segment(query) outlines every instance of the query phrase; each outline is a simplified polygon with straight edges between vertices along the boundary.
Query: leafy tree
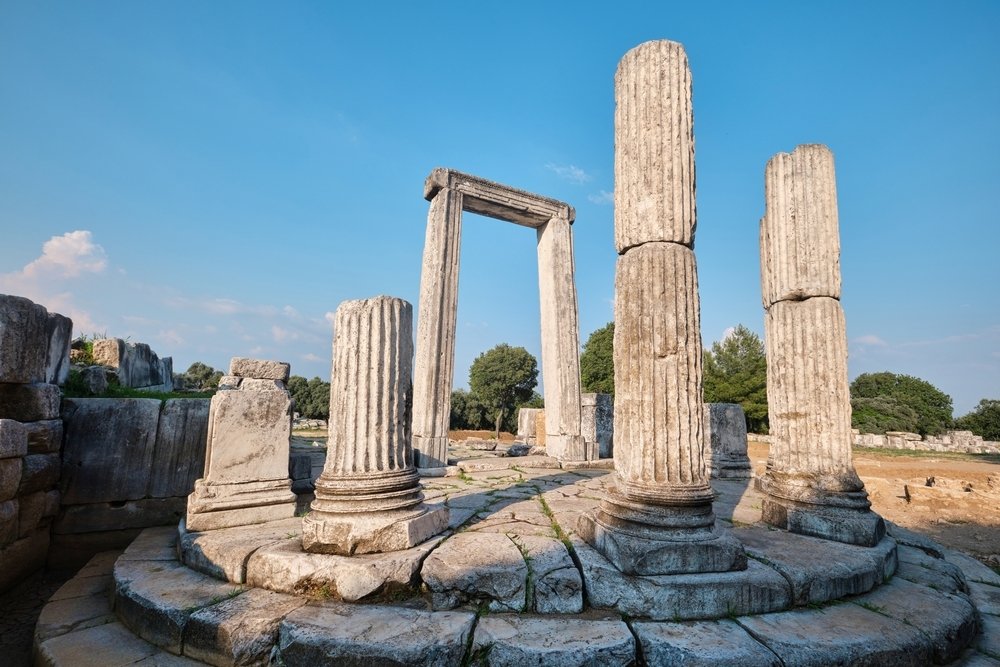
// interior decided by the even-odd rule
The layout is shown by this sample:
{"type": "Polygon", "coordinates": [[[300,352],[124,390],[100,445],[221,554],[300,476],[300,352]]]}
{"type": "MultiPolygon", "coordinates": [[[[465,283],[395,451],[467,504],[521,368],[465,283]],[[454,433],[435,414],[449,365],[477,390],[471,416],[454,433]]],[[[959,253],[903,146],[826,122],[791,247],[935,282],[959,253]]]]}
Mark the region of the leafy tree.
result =
{"type": "Polygon", "coordinates": [[[962,430],[969,430],[989,441],[1000,441],[1000,400],[990,399],[982,399],[974,410],[956,420],[955,426],[962,430]]]}
{"type": "Polygon", "coordinates": [[[490,424],[486,406],[481,403],[475,395],[468,391],[456,388],[452,393],[451,400],[450,428],[457,430],[477,430],[488,428],[490,424]]]}
{"type": "Polygon", "coordinates": [[[748,431],[758,433],[768,433],[768,412],[766,386],[766,361],[764,344],[756,334],[740,324],[732,333],[721,341],[714,342],[711,350],[705,349],[703,359],[703,400],[707,403],[739,403],[744,410],[748,431]]]}
{"type": "Polygon", "coordinates": [[[218,371],[202,362],[193,362],[183,375],[186,385],[196,390],[213,389],[217,387],[219,382],[223,375],[223,371],[218,371]]]}
{"type": "Polygon", "coordinates": [[[580,357],[581,383],[584,391],[614,395],[614,374],[613,351],[614,323],[610,322],[603,327],[592,332],[584,346],[580,357]]]}
{"type": "Polygon", "coordinates": [[[330,383],[315,377],[307,381],[303,376],[290,376],[287,387],[295,403],[295,409],[301,416],[312,419],[328,419],[330,402],[330,383]]]}
{"type": "Polygon", "coordinates": [[[861,425],[867,420],[876,423],[889,423],[906,426],[904,428],[875,430],[876,433],[892,430],[904,430],[926,435],[938,435],[953,424],[951,397],[942,392],[927,381],[911,376],[885,372],[860,374],[850,385],[852,408],[857,403],[860,414],[852,420],[852,425],[860,430],[864,430],[861,425]],[[858,399],[882,399],[878,413],[874,402],[859,402],[858,399]]]}
{"type": "Polygon", "coordinates": [[[472,394],[489,409],[490,414],[494,415],[495,437],[498,438],[505,415],[511,415],[517,405],[531,399],[537,382],[538,371],[536,359],[522,347],[512,347],[507,344],[500,344],[476,358],[470,368],[469,382],[472,394]]]}
{"type": "Polygon", "coordinates": [[[892,397],[884,396],[873,398],[855,398],[851,399],[852,413],[852,426],[864,433],[874,433],[881,434],[887,431],[914,431],[920,417],[913,408],[900,402],[892,397]]]}

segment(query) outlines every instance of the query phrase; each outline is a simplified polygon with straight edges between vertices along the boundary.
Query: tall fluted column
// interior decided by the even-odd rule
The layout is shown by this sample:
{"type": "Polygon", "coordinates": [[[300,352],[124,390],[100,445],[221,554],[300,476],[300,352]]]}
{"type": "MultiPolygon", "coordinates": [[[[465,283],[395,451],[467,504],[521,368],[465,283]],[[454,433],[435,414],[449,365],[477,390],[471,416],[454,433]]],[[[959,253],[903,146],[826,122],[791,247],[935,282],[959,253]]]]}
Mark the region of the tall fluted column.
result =
{"type": "Polygon", "coordinates": [[[616,74],[615,235],[617,252],[614,353],[615,375],[615,465],[618,478],[596,514],[580,518],[579,533],[623,572],[648,575],[745,569],[746,557],[741,544],[715,522],[703,441],[703,425],[700,311],[693,246],[696,223],[693,125],[690,71],[682,45],[665,40],[641,44],[623,57],[616,74]]]}
{"type": "Polygon", "coordinates": [[[537,229],[537,245],[541,324],[542,355],[545,407],[545,444],[548,454],[561,460],[580,461],[598,457],[594,451],[589,457],[581,430],[581,398],[579,352],[579,332],[572,233],[570,221],[564,217],[555,217],[537,229]]]}
{"type": "Polygon", "coordinates": [[[847,340],[844,313],[839,300],[841,291],[839,230],[833,155],[824,145],[802,145],[789,154],[777,153],[766,167],[766,211],[760,225],[761,278],[764,307],[770,433],[772,437],[766,473],[756,482],[759,489],[767,494],[762,505],[764,521],[794,532],[855,544],[875,546],[885,534],[884,521],[873,512],[852,461],[851,409],[847,372],[847,340]]]}
{"type": "Polygon", "coordinates": [[[424,541],[447,527],[448,509],[424,506],[417,470],[413,467],[410,422],[411,403],[412,311],[410,304],[400,299],[381,296],[370,299],[344,302],[336,311],[328,453],[324,469],[316,484],[316,498],[303,522],[303,547],[306,551],[347,555],[406,549],[424,541]]]}
{"type": "Polygon", "coordinates": [[[416,466],[420,468],[435,468],[447,465],[450,401],[453,381],[463,194],[450,188],[441,188],[431,200],[424,247],[414,372],[413,415],[413,446],[416,466]]]}

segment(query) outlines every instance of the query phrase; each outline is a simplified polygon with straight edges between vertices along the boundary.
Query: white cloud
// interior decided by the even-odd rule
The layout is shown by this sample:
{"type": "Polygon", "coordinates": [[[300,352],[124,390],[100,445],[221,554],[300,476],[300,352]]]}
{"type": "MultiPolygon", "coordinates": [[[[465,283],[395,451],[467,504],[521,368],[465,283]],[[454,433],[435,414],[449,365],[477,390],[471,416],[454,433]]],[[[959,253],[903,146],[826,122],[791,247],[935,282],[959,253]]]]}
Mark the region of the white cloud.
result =
{"type": "Polygon", "coordinates": [[[727,327],[723,332],[720,342],[723,342],[730,338],[736,331],[736,327],[727,327]]]}
{"type": "Polygon", "coordinates": [[[185,340],[176,330],[172,329],[162,330],[155,335],[157,339],[171,345],[179,346],[184,344],[185,340]]]}
{"type": "Polygon", "coordinates": [[[592,180],[591,175],[587,173],[582,169],[574,165],[558,165],[553,163],[549,163],[544,166],[562,179],[578,185],[592,180]]]}
{"type": "Polygon", "coordinates": [[[282,342],[298,340],[300,337],[300,333],[283,328],[277,325],[272,325],[271,330],[272,336],[275,342],[281,343],[282,342]]]}
{"type": "Polygon", "coordinates": [[[321,357],[313,353],[306,353],[308,354],[301,355],[301,359],[305,361],[312,362],[320,362],[324,360],[321,357]]]}
{"type": "Polygon", "coordinates": [[[329,311],[324,314],[324,319],[331,325],[335,324],[336,317],[336,313],[333,311],[329,311]]]}
{"type": "Polygon", "coordinates": [[[605,190],[601,190],[597,193],[592,193],[587,196],[587,199],[594,204],[602,205],[613,204],[614,200],[613,192],[610,192],[605,190]]]}
{"type": "Polygon", "coordinates": [[[53,274],[68,277],[76,276],[82,273],[101,273],[107,266],[107,260],[104,248],[92,242],[90,231],[78,230],[59,236],[54,236],[43,244],[42,255],[25,266],[22,272],[26,277],[34,277],[44,274],[53,274]]]}
{"type": "Polygon", "coordinates": [[[885,341],[878,336],[873,334],[867,334],[854,339],[854,342],[861,345],[876,347],[884,347],[888,345],[885,341]]]}

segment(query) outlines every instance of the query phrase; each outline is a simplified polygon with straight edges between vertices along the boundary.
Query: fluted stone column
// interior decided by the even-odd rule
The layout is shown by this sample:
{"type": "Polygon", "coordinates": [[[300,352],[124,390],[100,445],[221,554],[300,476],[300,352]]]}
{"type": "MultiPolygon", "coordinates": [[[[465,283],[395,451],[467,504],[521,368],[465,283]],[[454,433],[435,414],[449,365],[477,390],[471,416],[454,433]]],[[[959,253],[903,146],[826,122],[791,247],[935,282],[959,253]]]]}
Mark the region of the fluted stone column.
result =
{"type": "Polygon", "coordinates": [[[875,546],[885,534],[884,520],[871,511],[866,491],[853,466],[850,398],[847,371],[847,342],[845,320],[840,300],[839,232],[833,155],[824,145],[802,145],[789,154],[777,153],[766,167],[766,212],[760,223],[762,288],[765,311],[765,330],[770,433],[772,438],[766,472],[756,483],[765,494],[763,517],[768,523],[791,531],[859,545],[875,546]]]}
{"type": "Polygon", "coordinates": [[[595,451],[589,457],[585,441],[581,433],[581,398],[579,352],[579,332],[573,246],[571,224],[567,218],[555,217],[537,229],[538,274],[539,278],[542,370],[544,382],[545,416],[545,445],[548,454],[561,460],[578,461],[598,458],[595,451]]]}
{"type": "Polygon", "coordinates": [[[421,276],[420,300],[414,368],[413,445],[416,466],[420,468],[439,468],[447,465],[449,419],[454,366],[463,194],[451,188],[441,188],[430,202],[421,276]]]}
{"type": "Polygon", "coordinates": [[[718,403],[709,403],[704,405],[705,429],[705,445],[710,454],[711,476],[717,479],[749,479],[754,476],[748,453],[747,432],[745,414],[740,404],[718,403]]]}
{"type": "Polygon", "coordinates": [[[410,422],[411,401],[412,311],[409,302],[381,295],[372,299],[343,302],[336,312],[328,454],[323,473],[318,477],[311,513],[304,518],[302,544],[305,551],[348,555],[399,550],[414,546],[447,528],[448,509],[424,505],[417,472],[413,464],[410,422]]]}
{"type": "Polygon", "coordinates": [[[737,570],[747,567],[742,545],[715,521],[703,442],[702,351],[696,265],[693,250],[695,226],[694,146],[690,72],[683,46],[666,40],[642,43],[623,57],[616,74],[615,235],[617,252],[614,353],[615,373],[614,456],[617,480],[595,515],[582,516],[578,532],[623,572],[646,575],[737,570]]]}

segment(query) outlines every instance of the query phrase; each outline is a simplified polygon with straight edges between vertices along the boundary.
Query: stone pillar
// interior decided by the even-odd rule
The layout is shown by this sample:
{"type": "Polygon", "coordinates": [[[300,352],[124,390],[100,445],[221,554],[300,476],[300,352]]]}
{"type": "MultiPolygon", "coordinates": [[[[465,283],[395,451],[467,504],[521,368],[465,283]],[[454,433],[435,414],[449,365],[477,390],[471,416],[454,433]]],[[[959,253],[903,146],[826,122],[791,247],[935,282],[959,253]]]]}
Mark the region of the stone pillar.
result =
{"type": "Polygon", "coordinates": [[[642,43],[623,57],[616,74],[615,235],[617,252],[614,351],[615,373],[614,457],[617,479],[596,514],[582,516],[578,532],[624,573],[646,575],[738,570],[746,568],[746,556],[740,543],[715,522],[703,441],[703,426],[700,312],[693,247],[695,226],[694,146],[690,72],[682,45],[666,40],[642,43]]]}
{"type": "Polygon", "coordinates": [[[305,551],[349,555],[400,550],[415,546],[447,528],[448,510],[442,506],[425,506],[411,446],[411,361],[413,354],[411,330],[412,309],[408,302],[383,295],[372,299],[343,302],[336,312],[328,451],[324,470],[316,482],[312,512],[304,518],[302,542],[305,551]]]}
{"type": "Polygon", "coordinates": [[[292,491],[288,471],[293,402],[285,386],[291,370],[288,363],[235,358],[231,362],[228,376],[223,377],[210,403],[204,477],[197,480],[188,500],[186,530],[202,531],[264,522],[294,517],[297,498],[292,491]]]}
{"type": "Polygon", "coordinates": [[[537,416],[542,410],[535,408],[520,408],[518,414],[518,425],[516,437],[517,440],[526,444],[532,445],[536,445],[536,428],[537,416]]]}
{"type": "Polygon", "coordinates": [[[710,455],[711,477],[719,479],[750,479],[753,475],[751,463],[748,456],[747,433],[745,414],[740,404],[718,403],[710,403],[704,405],[705,433],[705,446],[710,455]]]}
{"type": "Polygon", "coordinates": [[[840,301],[839,233],[833,155],[824,145],[802,145],[789,154],[777,153],[766,167],[766,212],[760,223],[762,287],[765,322],[769,418],[771,441],[766,473],[757,480],[758,489],[767,495],[762,505],[764,521],[790,531],[858,545],[875,546],[886,533],[883,519],[871,511],[866,491],[853,466],[850,398],[847,374],[847,343],[845,321],[840,301]]]}
{"type": "Polygon", "coordinates": [[[447,465],[450,404],[453,380],[461,232],[462,194],[450,188],[441,188],[431,200],[427,224],[421,276],[420,299],[413,381],[413,449],[416,466],[420,468],[439,468],[447,465]]]}
{"type": "Polygon", "coordinates": [[[611,394],[593,393],[586,393],[581,395],[581,430],[589,451],[597,452],[595,458],[611,458],[613,454],[614,410],[614,402],[611,394]]]}
{"type": "Polygon", "coordinates": [[[537,229],[538,270],[540,299],[542,354],[542,371],[544,384],[546,449],[548,454],[561,460],[576,461],[587,460],[585,442],[581,434],[581,413],[579,353],[579,334],[573,246],[569,219],[556,217],[537,229]]]}

